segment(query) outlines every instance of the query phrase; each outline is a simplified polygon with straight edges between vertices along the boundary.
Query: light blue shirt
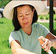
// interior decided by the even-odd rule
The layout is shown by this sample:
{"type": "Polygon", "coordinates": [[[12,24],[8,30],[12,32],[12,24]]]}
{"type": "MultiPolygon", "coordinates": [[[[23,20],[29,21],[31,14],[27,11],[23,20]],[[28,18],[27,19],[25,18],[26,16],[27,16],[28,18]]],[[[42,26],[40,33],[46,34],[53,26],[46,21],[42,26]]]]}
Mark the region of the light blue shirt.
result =
{"type": "Polygon", "coordinates": [[[38,40],[38,37],[43,36],[45,37],[49,32],[50,34],[50,32],[47,28],[42,25],[38,23],[34,23],[32,26],[32,32],[30,36],[28,35],[21,29],[20,30],[11,32],[9,39],[9,43],[11,43],[12,40],[18,40],[20,43],[22,48],[23,48],[29,51],[33,52],[37,54],[41,54],[41,48],[40,44],[38,40]]]}

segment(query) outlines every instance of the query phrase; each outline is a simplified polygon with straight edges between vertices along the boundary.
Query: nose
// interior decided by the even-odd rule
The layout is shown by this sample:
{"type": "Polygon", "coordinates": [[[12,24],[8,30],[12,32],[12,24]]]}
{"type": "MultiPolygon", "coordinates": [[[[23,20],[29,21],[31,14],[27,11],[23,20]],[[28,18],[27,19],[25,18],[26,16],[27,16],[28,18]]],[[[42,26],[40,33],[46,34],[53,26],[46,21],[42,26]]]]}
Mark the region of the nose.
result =
{"type": "Polygon", "coordinates": [[[27,20],[27,17],[24,15],[22,20],[27,20]]]}

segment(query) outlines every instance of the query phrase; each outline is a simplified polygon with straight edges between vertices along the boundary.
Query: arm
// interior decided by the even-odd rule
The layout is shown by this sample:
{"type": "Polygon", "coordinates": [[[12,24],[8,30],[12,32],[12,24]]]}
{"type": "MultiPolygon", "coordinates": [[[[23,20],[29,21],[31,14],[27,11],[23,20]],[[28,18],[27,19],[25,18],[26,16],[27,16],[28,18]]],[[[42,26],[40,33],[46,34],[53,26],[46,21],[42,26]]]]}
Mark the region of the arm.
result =
{"type": "Polygon", "coordinates": [[[45,38],[49,39],[52,43],[52,45],[56,50],[56,36],[51,33],[48,33],[45,38]]]}
{"type": "Polygon", "coordinates": [[[36,54],[34,53],[33,53],[22,48],[20,45],[19,41],[15,40],[13,40],[10,45],[11,45],[11,49],[13,54],[36,54]]]}

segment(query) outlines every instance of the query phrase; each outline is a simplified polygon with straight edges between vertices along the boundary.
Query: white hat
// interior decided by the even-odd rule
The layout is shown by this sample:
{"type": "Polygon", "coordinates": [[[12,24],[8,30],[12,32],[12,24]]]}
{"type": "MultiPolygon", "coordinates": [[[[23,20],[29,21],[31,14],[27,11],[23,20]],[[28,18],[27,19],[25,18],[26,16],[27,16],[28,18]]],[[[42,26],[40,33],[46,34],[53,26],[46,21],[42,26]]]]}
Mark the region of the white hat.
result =
{"type": "Polygon", "coordinates": [[[13,19],[13,15],[14,7],[24,4],[28,4],[34,6],[38,14],[38,15],[44,10],[45,6],[43,2],[44,1],[37,1],[39,0],[34,1],[30,0],[19,0],[21,1],[17,0],[13,0],[9,2],[5,7],[3,13],[5,17],[9,19],[13,19]]]}

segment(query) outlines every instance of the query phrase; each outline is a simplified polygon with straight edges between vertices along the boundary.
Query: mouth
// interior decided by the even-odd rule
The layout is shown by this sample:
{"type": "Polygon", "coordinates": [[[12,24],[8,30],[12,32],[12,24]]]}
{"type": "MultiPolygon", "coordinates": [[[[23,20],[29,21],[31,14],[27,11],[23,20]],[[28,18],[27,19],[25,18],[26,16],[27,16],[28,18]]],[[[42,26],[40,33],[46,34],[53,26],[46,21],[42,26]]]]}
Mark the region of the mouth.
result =
{"type": "Polygon", "coordinates": [[[27,21],[26,23],[22,23],[25,25],[29,24],[28,23],[27,21]]]}

